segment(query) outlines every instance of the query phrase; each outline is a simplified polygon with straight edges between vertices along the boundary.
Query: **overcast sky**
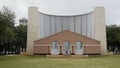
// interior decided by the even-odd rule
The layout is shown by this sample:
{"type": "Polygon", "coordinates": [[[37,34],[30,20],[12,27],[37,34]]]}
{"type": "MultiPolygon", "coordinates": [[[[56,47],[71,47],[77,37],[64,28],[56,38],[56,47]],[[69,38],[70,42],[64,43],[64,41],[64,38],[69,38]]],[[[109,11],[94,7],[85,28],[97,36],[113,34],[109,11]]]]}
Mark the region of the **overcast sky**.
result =
{"type": "Polygon", "coordinates": [[[0,0],[0,7],[1,9],[3,5],[8,7],[12,9],[16,14],[16,21],[18,24],[18,19],[22,18],[23,17],[29,18],[28,17],[28,7],[34,6],[39,8],[39,11],[45,13],[56,15],[74,15],[87,13],[94,10],[94,7],[98,7],[101,6],[105,7],[106,13],[106,25],[108,25],[115,24],[120,25],[120,0],[0,0]]]}

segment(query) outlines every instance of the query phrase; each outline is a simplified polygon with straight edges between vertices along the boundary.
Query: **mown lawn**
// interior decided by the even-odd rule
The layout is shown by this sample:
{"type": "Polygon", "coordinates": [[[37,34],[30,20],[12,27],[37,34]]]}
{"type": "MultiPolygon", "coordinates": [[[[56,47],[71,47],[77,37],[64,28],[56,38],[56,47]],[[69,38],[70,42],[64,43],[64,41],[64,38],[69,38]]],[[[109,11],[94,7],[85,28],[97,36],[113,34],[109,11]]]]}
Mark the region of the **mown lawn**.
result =
{"type": "Polygon", "coordinates": [[[104,56],[98,55],[100,56],[90,56],[90,58],[78,58],[80,59],[76,58],[77,59],[73,58],[75,59],[67,58],[47,58],[43,56],[0,56],[0,68],[120,68],[120,55],[114,55],[110,56],[108,55],[104,56]]]}

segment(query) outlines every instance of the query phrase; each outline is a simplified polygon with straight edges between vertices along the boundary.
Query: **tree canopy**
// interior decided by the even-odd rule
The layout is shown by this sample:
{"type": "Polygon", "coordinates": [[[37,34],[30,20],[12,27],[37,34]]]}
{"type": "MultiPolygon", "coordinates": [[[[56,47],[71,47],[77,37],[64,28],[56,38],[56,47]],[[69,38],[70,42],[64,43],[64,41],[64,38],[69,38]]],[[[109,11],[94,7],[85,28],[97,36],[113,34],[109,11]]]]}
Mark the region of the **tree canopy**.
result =
{"type": "Polygon", "coordinates": [[[113,51],[114,51],[115,47],[116,48],[120,49],[120,26],[114,25],[109,25],[111,26],[107,26],[107,44],[108,50],[113,51]]]}
{"type": "Polygon", "coordinates": [[[22,51],[26,51],[26,47],[27,33],[27,25],[14,26],[16,16],[14,12],[10,9],[7,7],[3,6],[2,10],[1,8],[0,11],[0,54],[5,54],[3,55],[7,54],[16,53],[20,53],[22,51]]]}

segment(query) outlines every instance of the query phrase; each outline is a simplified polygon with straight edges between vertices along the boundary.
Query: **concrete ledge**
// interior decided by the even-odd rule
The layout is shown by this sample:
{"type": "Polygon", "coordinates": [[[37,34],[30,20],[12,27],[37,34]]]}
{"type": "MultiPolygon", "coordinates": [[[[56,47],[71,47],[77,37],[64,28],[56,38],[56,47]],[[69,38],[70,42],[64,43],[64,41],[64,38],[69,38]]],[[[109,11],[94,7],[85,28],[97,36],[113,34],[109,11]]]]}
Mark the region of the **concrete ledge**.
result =
{"type": "Polygon", "coordinates": [[[46,57],[51,58],[88,58],[90,56],[86,55],[46,55],[46,57]]]}
{"type": "Polygon", "coordinates": [[[113,55],[113,52],[107,52],[107,55],[113,55]]]}
{"type": "Polygon", "coordinates": [[[20,55],[21,56],[28,56],[30,55],[25,52],[21,52],[20,55]]]}

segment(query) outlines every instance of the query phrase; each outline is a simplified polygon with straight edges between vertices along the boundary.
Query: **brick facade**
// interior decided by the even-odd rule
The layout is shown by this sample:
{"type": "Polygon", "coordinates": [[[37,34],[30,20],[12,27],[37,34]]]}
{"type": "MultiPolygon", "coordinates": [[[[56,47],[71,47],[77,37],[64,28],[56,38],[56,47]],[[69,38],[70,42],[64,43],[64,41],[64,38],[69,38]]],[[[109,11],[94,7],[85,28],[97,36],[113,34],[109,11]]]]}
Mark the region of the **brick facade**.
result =
{"type": "Polygon", "coordinates": [[[34,54],[49,54],[50,52],[50,46],[34,46],[34,54]]]}
{"type": "Polygon", "coordinates": [[[100,46],[84,46],[84,54],[100,54],[100,46]]]}
{"type": "Polygon", "coordinates": [[[91,38],[89,38],[85,36],[78,34],[77,33],[66,30],[65,31],[57,33],[53,35],[49,36],[45,38],[34,41],[34,54],[37,54],[35,53],[40,54],[49,54],[50,52],[50,48],[53,41],[57,41],[59,45],[59,53],[60,53],[64,52],[61,50],[63,50],[63,46],[65,41],[69,41],[70,43],[71,49],[70,47],[71,51],[71,54],[74,54],[75,52],[75,43],[78,41],[82,42],[85,55],[86,54],[96,54],[100,53],[100,42],[91,38]],[[88,46],[85,46],[86,45],[88,46]]]}

